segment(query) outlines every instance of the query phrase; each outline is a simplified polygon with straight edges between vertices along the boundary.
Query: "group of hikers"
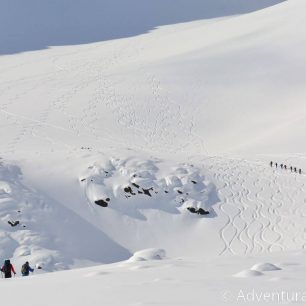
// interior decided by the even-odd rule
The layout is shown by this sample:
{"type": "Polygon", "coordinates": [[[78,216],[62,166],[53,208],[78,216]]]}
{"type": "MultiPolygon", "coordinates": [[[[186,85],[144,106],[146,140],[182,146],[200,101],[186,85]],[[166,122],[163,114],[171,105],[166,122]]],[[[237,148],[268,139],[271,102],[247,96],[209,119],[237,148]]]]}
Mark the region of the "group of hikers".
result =
{"type": "Polygon", "coordinates": [[[297,167],[290,166],[290,167],[285,164],[280,164],[276,162],[271,161],[270,164],[271,167],[275,166],[276,168],[280,167],[282,169],[287,170],[291,170],[289,171],[297,173],[302,174],[302,169],[298,169],[297,167]]]}
{"type": "MultiPolygon", "coordinates": [[[[5,260],[1,270],[2,278],[4,274],[4,278],[11,278],[12,276],[12,272],[15,276],[16,274],[14,267],[8,258],[7,260],[5,260]]],[[[34,269],[30,267],[28,260],[25,264],[22,265],[21,271],[21,275],[24,276],[29,276],[30,272],[34,272],[34,269]]]]}

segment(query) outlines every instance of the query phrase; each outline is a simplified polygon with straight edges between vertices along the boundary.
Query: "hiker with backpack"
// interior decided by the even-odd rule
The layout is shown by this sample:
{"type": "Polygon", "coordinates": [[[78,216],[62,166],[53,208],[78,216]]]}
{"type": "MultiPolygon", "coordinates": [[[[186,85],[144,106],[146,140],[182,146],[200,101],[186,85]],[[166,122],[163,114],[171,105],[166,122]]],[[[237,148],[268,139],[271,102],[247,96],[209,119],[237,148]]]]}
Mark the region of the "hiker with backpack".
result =
{"type": "Polygon", "coordinates": [[[13,272],[15,276],[16,274],[16,273],[13,266],[10,261],[9,259],[8,259],[4,261],[4,265],[2,266],[1,271],[4,275],[5,278],[11,278],[12,276],[12,272],[13,272]]]}
{"type": "Polygon", "coordinates": [[[33,274],[34,270],[34,269],[30,267],[28,260],[26,263],[22,265],[21,272],[22,276],[29,276],[30,272],[32,272],[33,274]]]}

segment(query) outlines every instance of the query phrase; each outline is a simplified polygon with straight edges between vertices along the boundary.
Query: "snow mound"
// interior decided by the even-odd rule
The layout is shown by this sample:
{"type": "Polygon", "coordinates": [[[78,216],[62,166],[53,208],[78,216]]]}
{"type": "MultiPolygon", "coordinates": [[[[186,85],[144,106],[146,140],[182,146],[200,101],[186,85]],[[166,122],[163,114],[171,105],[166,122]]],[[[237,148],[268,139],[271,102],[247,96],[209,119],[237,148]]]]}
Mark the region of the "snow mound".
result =
{"type": "Polygon", "coordinates": [[[235,277],[246,278],[251,277],[255,277],[264,275],[263,273],[259,271],[253,270],[247,269],[249,270],[244,270],[234,275],[235,277]]]}
{"type": "Polygon", "coordinates": [[[131,262],[144,261],[157,260],[161,260],[165,258],[166,257],[166,253],[164,249],[157,249],[153,248],[151,249],[147,249],[136,252],[129,260],[131,262]]]}
{"type": "Polygon", "coordinates": [[[251,269],[251,270],[264,272],[267,271],[274,271],[281,270],[281,268],[273,264],[269,263],[261,263],[254,265],[251,269]]]}

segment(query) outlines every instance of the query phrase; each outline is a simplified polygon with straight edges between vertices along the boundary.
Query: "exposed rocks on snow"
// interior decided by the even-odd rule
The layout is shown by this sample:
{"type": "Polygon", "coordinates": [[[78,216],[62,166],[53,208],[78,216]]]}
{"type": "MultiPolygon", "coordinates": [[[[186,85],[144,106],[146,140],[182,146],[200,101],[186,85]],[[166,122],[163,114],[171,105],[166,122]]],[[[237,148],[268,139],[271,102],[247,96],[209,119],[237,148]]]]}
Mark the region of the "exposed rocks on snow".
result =
{"type": "Polygon", "coordinates": [[[39,264],[37,264],[35,265],[36,269],[41,270],[42,268],[43,267],[39,264]]]}
{"type": "Polygon", "coordinates": [[[187,207],[187,211],[188,209],[191,213],[195,213],[201,215],[208,215],[209,213],[209,211],[207,211],[201,208],[187,207]]]}
{"type": "MultiPolygon", "coordinates": [[[[140,187],[142,191],[138,190],[134,191],[131,186],[128,186],[124,188],[124,192],[130,195],[127,195],[125,196],[129,199],[131,194],[132,195],[135,196],[137,191],[138,194],[143,194],[148,196],[151,197],[152,197],[152,194],[149,192],[153,192],[154,190],[153,186],[152,188],[145,189],[147,188],[142,188],[138,185],[139,184],[133,183],[131,184],[138,189],[140,189],[140,187]]],[[[155,194],[158,194],[158,192],[155,192],[155,194]]]]}
{"type": "Polygon", "coordinates": [[[210,207],[216,201],[218,201],[218,197],[215,191],[214,185],[207,181],[198,169],[182,164],[169,167],[169,172],[161,172],[159,168],[160,164],[150,160],[129,159],[131,160],[112,159],[104,161],[104,164],[95,163],[80,177],[86,177],[88,184],[82,185],[90,202],[103,207],[110,207],[107,197],[113,198],[111,208],[133,218],[145,219],[145,209],[155,209],[174,214],[182,213],[187,209],[194,207],[190,212],[200,215],[208,215],[210,212],[206,210],[207,203],[210,207]],[[127,199],[129,205],[125,204],[127,199]],[[107,177],[104,175],[107,171],[107,177]]]}
{"type": "Polygon", "coordinates": [[[105,201],[102,199],[98,200],[97,201],[96,199],[95,204],[102,207],[108,207],[108,203],[106,203],[110,201],[107,201],[107,198],[105,201]]]}
{"type": "Polygon", "coordinates": [[[14,227],[20,224],[20,221],[16,220],[18,221],[8,221],[8,225],[9,224],[13,227],[14,227]]]}
{"type": "Polygon", "coordinates": [[[135,183],[134,183],[131,184],[138,189],[141,187],[137,184],[135,183]]]}
{"type": "Polygon", "coordinates": [[[152,197],[151,193],[149,192],[155,190],[153,188],[145,189],[144,188],[142,189],[144,194],[148,196],[152,197]]]}
{"type": "Polygon", "coordinates": [[[196,208],[192,207],[187,207],[187,211],[188,210],[192,213],[196,213],[196,208]]]}
{"type": "Polygon", "coordinates": [[[125,193],[128,193],[132,195],[136,195],[136,192],[135,194],[130,186],[127,187],[125,187],[124,190],[125,193]]]}

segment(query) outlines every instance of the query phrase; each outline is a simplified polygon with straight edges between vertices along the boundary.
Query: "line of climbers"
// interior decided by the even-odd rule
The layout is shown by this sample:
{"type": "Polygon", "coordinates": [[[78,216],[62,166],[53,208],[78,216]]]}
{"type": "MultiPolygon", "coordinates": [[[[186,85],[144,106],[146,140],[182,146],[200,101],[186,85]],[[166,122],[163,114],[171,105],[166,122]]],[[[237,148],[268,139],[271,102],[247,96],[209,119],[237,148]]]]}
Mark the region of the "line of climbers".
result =
{"type": "Polygon", "coordinates": [[[276,162],[271,161],[270,164],[271,167],[275,166],[275,168],[281,167],[279,168],[286,170],[288,169],[289,171],[289,168],[291,172],[293,172],[297,173],[302,174],[302,169],[297,169],[299,168],[291,166],[289,167],[285,164],[279,164],[276,162]]]}
{"type": "MultiPolygon", "coordinates": [[[[10,261],[9,259],[5,260],[3,265],[1,269],[2,279],[4,274],[4,278],[11,278],[12,276],[12,272],[15,276],[16,274],[14,267],[10,261]]],[[[34,272],[34,269],[30,267],[28,260],[25,264],[22,265],[21,271],[21,275],[24,276],[29,276],[30,272],[34,272]]]]}

